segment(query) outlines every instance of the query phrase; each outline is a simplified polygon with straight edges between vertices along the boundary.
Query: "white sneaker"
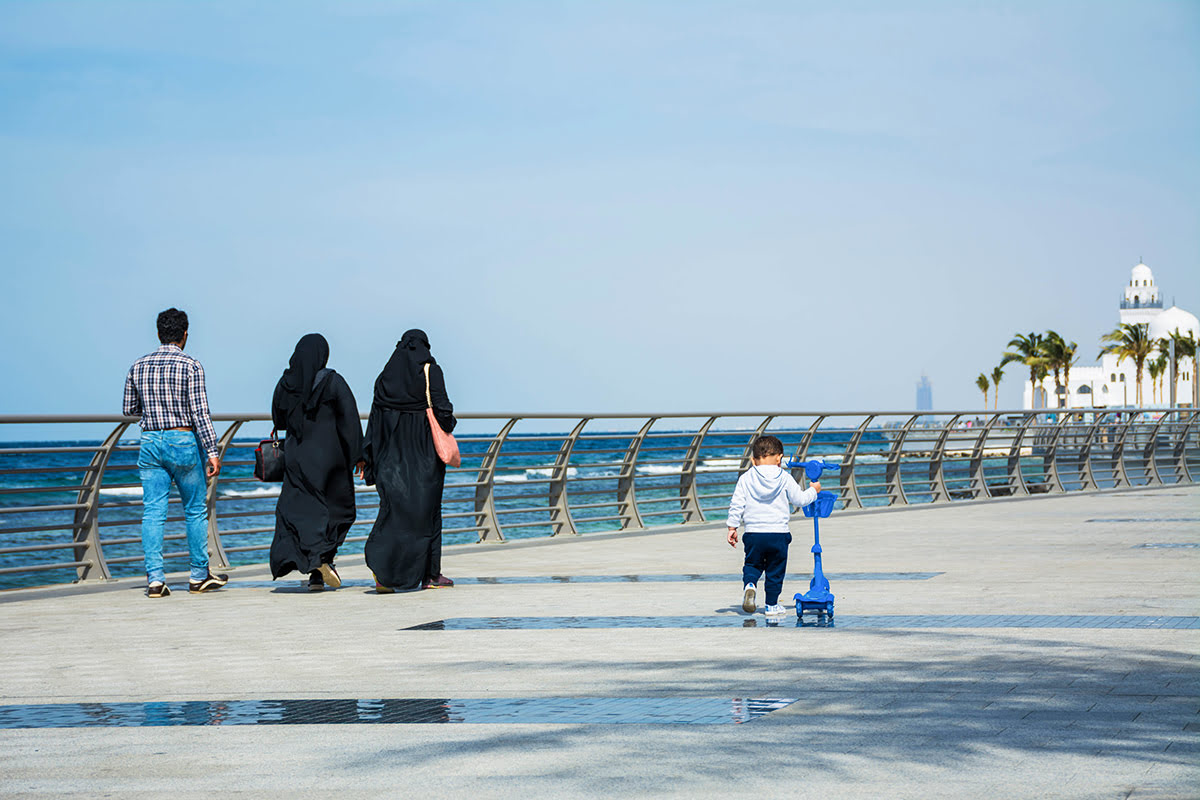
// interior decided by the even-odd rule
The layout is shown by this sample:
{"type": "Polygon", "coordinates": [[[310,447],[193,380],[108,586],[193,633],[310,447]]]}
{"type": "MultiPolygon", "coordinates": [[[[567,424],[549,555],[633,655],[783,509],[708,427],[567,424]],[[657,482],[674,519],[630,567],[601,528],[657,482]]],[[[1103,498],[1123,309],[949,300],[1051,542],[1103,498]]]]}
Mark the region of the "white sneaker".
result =
{"type": "Polygon", "coordinates": [[[742,606],[743,610],[747,613],[753,614],[756,610],[756,588],[754,584],[745,584],[742,606]]]}
{"type": "Polygon", "coordinates": [[[785,614],[786,610],[782,604],[767,605],[764,612],[766,616],[781,616],[785,614]]]}

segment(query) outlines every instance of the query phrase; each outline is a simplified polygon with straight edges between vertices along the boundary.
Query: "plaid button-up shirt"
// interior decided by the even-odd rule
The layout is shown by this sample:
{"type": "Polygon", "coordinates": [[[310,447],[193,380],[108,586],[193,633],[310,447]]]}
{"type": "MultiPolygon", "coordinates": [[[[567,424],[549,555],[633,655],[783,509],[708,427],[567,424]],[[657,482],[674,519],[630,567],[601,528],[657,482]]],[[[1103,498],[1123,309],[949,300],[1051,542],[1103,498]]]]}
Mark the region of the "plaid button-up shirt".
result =
{"type": "Polygon", "coordinates": [[[130,369],[124,387],[123,413],[128,416],[141,416],[140,425],[144,431],[166,430],[173,428],[191,428],[198,436],[201,448],[209,458],[217,457],[217,439],[211,420],[206,394],[204,369],[197,360],[185,354],[176,344],[163,344],[155,351],[136,360],[130,369]]]}

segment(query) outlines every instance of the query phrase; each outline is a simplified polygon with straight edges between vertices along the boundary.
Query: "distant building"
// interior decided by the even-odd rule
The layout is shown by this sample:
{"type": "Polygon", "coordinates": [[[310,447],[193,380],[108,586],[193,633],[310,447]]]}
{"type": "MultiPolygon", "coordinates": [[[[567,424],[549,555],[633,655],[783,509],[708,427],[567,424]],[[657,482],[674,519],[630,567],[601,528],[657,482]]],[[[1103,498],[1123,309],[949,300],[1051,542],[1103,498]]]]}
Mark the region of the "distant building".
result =
{"type": "Polygon", "coordinates": [[[921,378],[916,387],[916,410],[920,411],[933,410],[932,397],[932,387],[931,383],[926,375],[922,374],[921,378]]]}
{"type": "MultiPolygon", "coordinates": [[[[1119,362],[1116,355],[1104,354],[1098,366],[1075,366],[1070,371],[1070,383],[1065,387],[1065,406],[1072,408],[1098,408],[1134,405],[1136,401],[1136,366],[1130,358],[1119,362]]],[[[1176,330],[1200,339],[1200,323],[1195,315],[1175,306],[1164,310],[1160,292],[1150,268],[1140,262],[1131,270],[1131,277],[1119,306],[1119,323],[1148,323],[1150,337],[1156,340],[1176,330]]],[[[1052,374],[1038,385],[1035,395],[1028,380],[1024,382],[1023,402],[1025,408],[1062,407],[1055,399],[1056,388],[1052,374]]],[[[1193,401],[1196,371],[1193,359],[1180,357],[1177,361],[1177,405],[1191,405],[1193,401]]],[[[1169,405],[1170,379],[1169,374],[1161,379],[1161,394],[1157,403],[1148,371],[1144,367],[1142,379],[1142,403],[1144,407],[1169,405]]]]}

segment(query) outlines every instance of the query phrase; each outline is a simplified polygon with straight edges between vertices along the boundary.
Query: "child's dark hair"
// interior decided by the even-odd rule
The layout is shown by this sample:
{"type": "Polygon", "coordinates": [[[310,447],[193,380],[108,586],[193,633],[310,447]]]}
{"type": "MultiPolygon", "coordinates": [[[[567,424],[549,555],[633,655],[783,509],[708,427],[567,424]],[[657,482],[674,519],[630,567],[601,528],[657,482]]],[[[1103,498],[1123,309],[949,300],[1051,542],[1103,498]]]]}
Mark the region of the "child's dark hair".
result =
{"type": "Polygon", "coordinates": [[[752,449],[752,454],[755,459],[762,459],[769,456],[782,455],[784,452],[781,440],[774,436],[770,435],[759,436],[754,442],[752,449]]]}

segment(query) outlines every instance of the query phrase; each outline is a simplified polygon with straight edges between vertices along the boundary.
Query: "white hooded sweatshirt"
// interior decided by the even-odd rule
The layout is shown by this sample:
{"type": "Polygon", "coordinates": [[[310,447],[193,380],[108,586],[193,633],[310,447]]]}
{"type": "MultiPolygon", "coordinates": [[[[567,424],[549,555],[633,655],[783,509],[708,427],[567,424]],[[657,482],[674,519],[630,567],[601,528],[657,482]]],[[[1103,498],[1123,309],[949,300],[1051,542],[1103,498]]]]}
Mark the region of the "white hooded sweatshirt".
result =
{"type": "Polygon", "coordinates": [[[788,523],[793,506],[800,507],[815,502],[818,493],[814,488],[802,489],[788,471],[776,465],[759,465],[752,467],[738,479],[731,501],[727,519],[727,526],[734,529],[744,522],[746,532],[789,533],[788,523]]]}

